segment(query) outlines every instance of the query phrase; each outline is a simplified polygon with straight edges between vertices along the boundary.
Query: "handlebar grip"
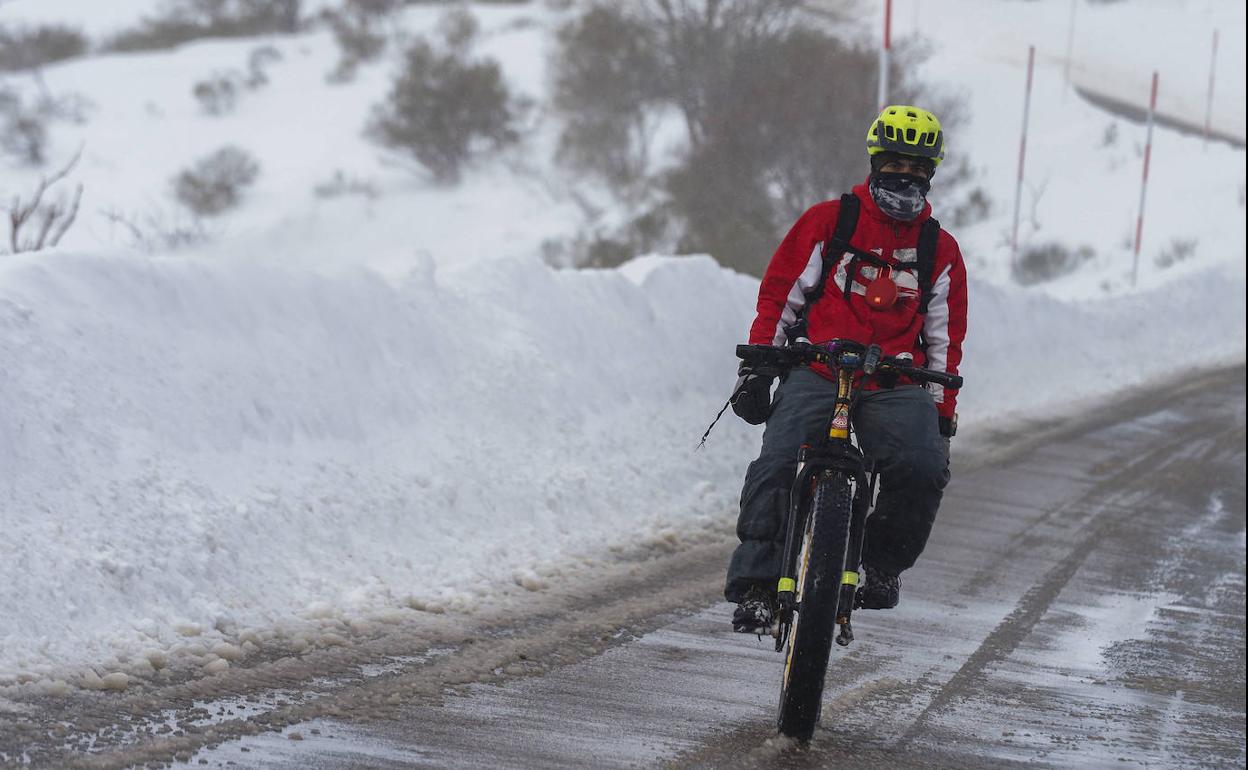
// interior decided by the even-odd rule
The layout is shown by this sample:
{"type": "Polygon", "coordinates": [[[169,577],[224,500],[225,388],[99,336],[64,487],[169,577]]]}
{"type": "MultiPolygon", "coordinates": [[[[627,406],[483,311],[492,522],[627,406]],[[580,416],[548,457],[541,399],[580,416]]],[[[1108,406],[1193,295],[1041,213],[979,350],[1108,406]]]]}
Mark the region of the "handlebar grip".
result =
{"type": "Polygon", "coordinates": [[[932,372],[929,381],[934,382],[950,389],[960,389],[963,385],[963,379],[961,376],[944,373],[932,372]]]}
{"type": "Polygon", "coordinates": [[[963,378],[958,375],[915,367],[897,367],[896,371],[918,381],[935,383],[950,389],[960,389],[963,384],[963,378]]]}

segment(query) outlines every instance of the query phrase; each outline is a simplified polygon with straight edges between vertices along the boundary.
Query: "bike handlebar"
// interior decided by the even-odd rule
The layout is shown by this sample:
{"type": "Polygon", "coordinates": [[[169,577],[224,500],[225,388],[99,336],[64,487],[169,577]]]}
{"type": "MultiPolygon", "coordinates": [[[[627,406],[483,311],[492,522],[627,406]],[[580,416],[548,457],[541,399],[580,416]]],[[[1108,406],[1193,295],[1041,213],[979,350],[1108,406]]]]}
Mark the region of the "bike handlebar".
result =
{"type": "Polygon", "coordinates": [[[960,389],[963,384],[963,377],[906,364],[908,357],[882,356],[878,345],[865,346],[854,341],[837,339],[822,345],[805,342],[797,342],[789,346],[755,345],[737,345],[736,354],[753,373],[769,376],[779,376],[794,368],[820,363],[833,368],[849,368],[862,371],[866,374],[895,374],[905,376],[915,381],[936,383],[950,389],[960,389]]]}

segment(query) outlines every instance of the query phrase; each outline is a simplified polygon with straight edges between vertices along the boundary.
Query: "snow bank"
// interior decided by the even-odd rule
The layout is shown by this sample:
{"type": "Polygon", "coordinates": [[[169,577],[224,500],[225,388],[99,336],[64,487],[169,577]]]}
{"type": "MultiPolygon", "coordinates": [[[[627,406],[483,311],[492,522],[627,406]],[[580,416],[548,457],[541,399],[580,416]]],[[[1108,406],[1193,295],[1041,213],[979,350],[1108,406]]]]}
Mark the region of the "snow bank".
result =
{"type": "MultiPolygon", "coordinates": [[[[316,613],[364,615],[400,605],[470,609],[475,597],[509,581],[539,589],[548,575],[606,555],[606,547],[730,525],[743,466],[755,453],[757,432],[731,420],[719,428],[706,452],[690,451],[732,383],[734,347],[748,326],[758,284],[702,258],[644,258],[612,271],[555,271],[539,263],[488,263],[452,272],[417,272],[397,287],[364,271],[336,278],[238,263],[60,255],[9,258],[0,273],[0,491],[2,502],[0,676],[170,646],[184,633],[223,633],[316,613]]],[[[1193,365],[1244,358],[1243,287],[1205,276],[1152,295],[1121,299],[1098,310],[1077,310],[1041,296],[976,284],[962,411],[967,429],[1075,397],[1097,396],[1193,365]]]]}
{"type": "Polygon", "coordinates": [[[276,622],[313,604],[360,612],[396,603],[462,605],[523,569],[558,567],[570,554],[602,555],[601,546],[661,536],[664,526],[701,527],[728,511],[751,442],[745,430],[731,426],[716,435],[720,452],[693,454],[691,449],[734,377],[733,345],[747,324],[756,284],[705,259],[648,260],[649,270],[558,272],[536,263],[497,263],[451,274],[414,274],[397,288],[364,271],[331,280],[304,272],[206,262],[49,255],[0,262],[0,467],[4,535],[0,543],[0,676],[39,662],[97,660],[130,648],[171,643],[176,628],[223,629],[276,622]]]}
{"type": "Polygon", "coordinates": [[[1158,289],[1091,303],[1064,302],[1039,293],[972,281],[970,293],[970,324],[961,372],[968,380],[958,402],[963,441],[973,444],[975,432],[1020,419],[1058,418],[1116,393],[1171,380],[1193,369],[1244,364],[1245,356],[1245,299],[1242,272],[1228,267],[1214,267],[1182,277],[1158,289]]]}

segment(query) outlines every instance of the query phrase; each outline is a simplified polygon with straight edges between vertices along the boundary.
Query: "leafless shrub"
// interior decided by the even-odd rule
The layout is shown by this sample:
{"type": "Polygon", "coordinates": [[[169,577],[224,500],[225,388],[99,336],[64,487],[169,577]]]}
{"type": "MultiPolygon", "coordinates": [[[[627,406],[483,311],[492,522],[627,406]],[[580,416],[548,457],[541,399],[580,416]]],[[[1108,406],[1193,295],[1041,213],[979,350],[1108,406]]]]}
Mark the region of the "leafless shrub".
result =
{"type": "Polygon", "coordinates": [[[35,78],[38,91],[29,99],[16,89],[0,84],[0,152],[22,163],[35,166],[43,165],[46,160],[46,150],[49,123],[58,120],[80,123],[85,120],[89,102],[79,94],[73,93],[58,96],[51,93],[41,79],[35,78]]]}
{"type": "Polygon", "coordinates": [[[353,79],[361,65],[377,59],[386,48],[387,38],[381,24],[397,5],[391,0],[380,0],[376,5],[365,2],[347,2],[340,9],[324,11],[322,16],[338,45],[338,62],[325,78],[330,82],[346,82],[353,79]]]}
{"type": "Polygon", "coordinates": [[[681,223],[661,204],[638,206],[639,213],[632,215],[621,224],[610,224],[603,220],[604,211],[572,190],[570,194],[586,217],[588,224],[572,237],[550,239],[541,245],[542,255],[548,264],[558,267],[614,267],[639,254],[653,253],[667,249],[679,236],[681,223]]]}
{"type": "Polygon", "coordinates": [[[353,176],[348,176],[342,169],[336,169],[333,175],[329,180],[317,184],[313,189],[314,195],[319,198],[330,199],[348,196],[357,196],[372,200],[377,198],[379,193],[373,181],[353,176]]]}
{"type": "Polygon", "coordinates": [[[230,72],[218,72],[194,84],[192,91],[193,96],[199,103],[203,111],[209,115],[218,116],[232,112],[235,108],[239,91],[238,74],[230,72]]]}
{"type": "Polygon", "coordinates": [[[274,33],[291,33],[299,31],[301,0],[166,0],[166,4],[157,15],[143,18],[139,25],[116,35],[105,44],[105,49],[115,51],[157,50],[170,48],[195,39],[250,36],[274,33]]]}
{"type": "Polygon", "coordinates": [[[1198,241],[1194,238],[1184,238],[1176,237],[1158,253],[1154,261],[1157,267],[1165,269],[1188,259],[1194,255],[1198,241]]]}
{"type": "Polygon", "coordinates": [[[596,5],[558,30],[553,103],[563,121],[559,147],[559,160],[575,170],[598,175],[609,184],[628,189],[643,177],[649,162],[650,144],[655,126],[653,105],[668,96],[668,77],[655,54],[660,30],[612,6],[596,5]]]}
{"type": "Polygon", "coordinates": [[[446,44],[451,50],[466,51],[479,35],[480,25],[477,19],[468,9],[461,7],[455,7],[443,14],[438,23],[438,32],[446,44]]]}
{"type": "Polygon", "coordinates": [[[262,46],[254,49],[249,53],[245,72],[235,69],[218,71],[193,85],[192,94],[206,114],[218,116],[230,113],[235,109],[238,100],[245,90],[254,91],[268,84],[267,68],[271,62],[280,61],[281,53],[272,46],[262,46]]]}
{"type": "Polygon", "coordinates": [[[0,27],[0,71],[12,72],[36,69],[48,64],[81,56],[88,50],[88,40],[80,30],[64,25],[43,25],[32,27],[15,27],[6,25],[0,27]]]}
{"type": "Polygon", "coordinates": [[[213,239],[214,233],[204,219],[192,214],[176,212],[152,211],[140,216],[129,215],[116,210],[104,210],[99,213],[111,224],[122,229],[130,247],[148,253],[167,253],[197,246],[213,239]]]}
{"type": "Polygon", "coordinates": [[[249,89],[255,90],[268,84],[269,80],[267,70],[269,66],[282,60],[282,54],[277,48],[271,45],[263,45],[255,48],[248,54],[247,73],[244,83],[249,89]]]}
{"type": "Polygon", "coordinates": [[[199,160],[190,168],[182,171],[173,178],[174,196],[192,212],[200,216],[213,216],[221,214],[237,205],[245,188],[251,185],[258,176],[260,168],[257,160],[244,149],[230,145],[221,148],[199,160]]]}
{"type": "Polygon", "coordinates": [[[10,227],[8,247],[10,253],[33,252],[56,246],[75,221],[83,190],[82,183],[77,184],[70,195],[56,194],[52,200],[43,200],[51,189],[68,176],[82,155],[80,150],[60,169],[49,176],[42,177],[40,182],[28,200],[15,196],[8,210],[10,227]]]}
{"type": "Polygon", "coordinates": [[[1033,232],[1041,230],[1041,224],[1038,217],[1039,205],[1043,198],[1051,179],[1047,174],[1038,181],[1034,182],[1029,181],[1024,184],[1029,194],[1029,213],[1027,218],[1033,232]]]}
{"type": "Polygon", "coordinates": [[[472,61],[461,51],[438,52],[424,40],[418,40],[406,52],[403,66],[385,101],[375,108],[367,132],[370,137],[384,146],[414,158],[441,182],[457,182],[463,165],[473,156],[488,148],[496,148],[519,140],[516,125],[523,107],[509,95],[497,62],[491,59],[472,61]]]}
{"type": "Polygon", "coordinates": [[[1088,245],[1073,248],[1057,242],[1046,242],[1022,247],[1018,257],[1011,267],[1014,280],[1022,285],[1033,285],[1049,281],[1073,272],[1096,255],[1088,245]]]}
{"type": "Polygon", "coordinates": [[[370,15],[381,18],[389,16],[398,10],[404,5],[411,4],[411,0],[345,0],[343,7],[353,12],[370,15]]]}
{"type": "Polygon", "coordinates": [[[40,82],[40,91],[34,102],[34,111],[46,120],[58,120],[80,125],[86,122],[88,113],[94,106],[89,99],[80,93],[72,92],[54,95],[40,82]]]}
{"type": "Polygon", "coordinates": [[[47,139],[46,120],[34,110],[28,108],[19,93],[0,86],[0,151],[22,163],[36,166],[44,164],[47,139]]]}
{"type": "Polygon", "coordinates": [[[1119,127],[1117,121],[1112,121],[1105,128],[1100,139],[1099,146],[1104,149],[1110,148],[1116,146],[1119,138],[1119,127]]]}
{"type": "Polygon", "coordinates": [[[981,221],[990,215],[992,208],[992,202],[984,188],[977,185],[958,205],[953,208],[952,216],[950,221],[951,227],[960,228],[981,221]]]}

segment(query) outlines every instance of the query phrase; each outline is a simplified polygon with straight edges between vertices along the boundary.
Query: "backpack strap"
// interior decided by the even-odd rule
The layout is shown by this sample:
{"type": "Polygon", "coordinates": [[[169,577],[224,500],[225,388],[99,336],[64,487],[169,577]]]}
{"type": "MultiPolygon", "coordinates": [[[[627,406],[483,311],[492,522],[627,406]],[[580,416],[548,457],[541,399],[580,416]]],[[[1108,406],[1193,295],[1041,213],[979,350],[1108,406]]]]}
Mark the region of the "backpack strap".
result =
{"type": "Polygon", "coordinates": [[[936,255],[941,227],[939,222],[933,218],[928,218],[921,227],[917,247],[917,278],[919,283],[920,299],[918,309],[919,315],[926,315],[931,298],[932,300],[935,274],[936,255]]]}
{"type": "Polygon", "coordinates": [[[792,340],[807,334],[806,316],[809,308],[822,297],[833,266],[846,253],[850,254],[850,260],[846,268],[847,278],[844,289],[844,299],[849,300],[852,290],[853,277],[862,262],[882,267],[916,268],[920,297],[918,313],[926,316],[933,291],[936,255],[941,227],[937,219],[929,218],[921,227],[917,247],[916,262],[891,264],[874,254],[854,248],[850,243],[857,226],[861,203],[853,193],[846,193],[841,196],[837,219],[831,236],[825,240],[821,252],[822,267],[819,281],[806,296],[806,301],[793,324],[786,328],[786,334],[792,340]]]}
{"type": "MultiPolygon", "coordinates": [[[[814,304],[822,295],[832,268],[844,252],[851,251],[850,241],[856,229],[860,211],[860,202],[854,194],[846,193],[841,196],[837,219],[831,237],[825,240],[821,252],[822,268],[820,278],[813,291],[808,295],[804,310],[814,304]]],[[[856,266],[851,263],[851,270],[856,266]]]]}
{"type": "Polygon", "coordinates": [[[854,194],[846,193],[841,196],[837,219],[831,236],[825,239],[821,252],[822,267],[819,279],[810,292],[805,294],[806,302],[798,312],[794,322],[785,328],[785,333],[791,342],[807,335],[806,315],[809,308],[822,297],[831,269],[842,253],[853,249],[848,244],[856,228],[861,204],[854,194]]]}

